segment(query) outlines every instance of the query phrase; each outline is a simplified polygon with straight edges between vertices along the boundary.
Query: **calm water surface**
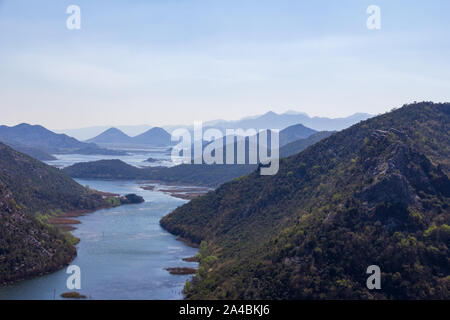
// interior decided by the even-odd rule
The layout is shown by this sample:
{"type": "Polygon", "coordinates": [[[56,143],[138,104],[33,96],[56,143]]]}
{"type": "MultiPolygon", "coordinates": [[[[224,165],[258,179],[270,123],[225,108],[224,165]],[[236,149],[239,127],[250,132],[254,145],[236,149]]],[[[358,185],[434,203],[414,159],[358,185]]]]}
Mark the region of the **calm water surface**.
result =
{"type": "Polygon", "coordinates": [[[165,166],[169,167],[174,165],[171,159],[171,155],[167,152],[155,151],[149,150],[151,151],[144,151],[140,152],[132,151],[126,151],[129,153],[126,155],[90,155],[68,154],[53,154],[58,160],[44,161],[44,162],[50,165],[55,166],[60,168],[70,166],[76,163],[102,160],[109,159],[118,159],[126,163],[137,167],[160,166],[165,166]],[[154,162],[147,162],[146,160],[150,158],[154,159],[154,162]]]}
{"type": "MultiPolygon", "coordinates": [[[[190,276],[172,275],[164,268],[171,267],[197,267],[196,263],[183,262],[182,258],[196,255],[198,250],[186,246],[159,226],[159,220],[174,209],[186,202],[156,191],[142,190],[137,182],[76,180],[81,184],[103,191],[123,194],[134,193],[144,196],[145,203],[101,210],[79,218],[80,222],[73,234],[82,240],[77,246],[78,255],[72,263],[80,267],[82,288],[79,292],[93,299],[182,299],[181,291],[190,276]]],[[[0,299],[60,299],[60,293],[71,291],[66,288],[67,275],[66,268],[57,272],[0,289],[0,299]]]]}

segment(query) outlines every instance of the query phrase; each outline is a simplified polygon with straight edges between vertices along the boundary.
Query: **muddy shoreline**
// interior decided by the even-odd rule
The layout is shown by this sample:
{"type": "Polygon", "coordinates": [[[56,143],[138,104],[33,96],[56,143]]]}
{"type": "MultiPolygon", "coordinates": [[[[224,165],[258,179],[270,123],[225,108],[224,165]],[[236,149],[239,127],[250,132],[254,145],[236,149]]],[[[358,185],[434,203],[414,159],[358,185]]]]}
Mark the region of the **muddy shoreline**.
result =
{"type": "Polygon", "coordinates": [[[159,187],[158,185],[151,184],[149,185],[141,185],[140,188],[146,190],[155,191],[159,191],[170,195],[173,197],[182,199],[187,200],[191,200],[200,196],[204,195],[213,189],[205,187],[188,186],[172,185],[168,185],[164,184],[159,187]]]}

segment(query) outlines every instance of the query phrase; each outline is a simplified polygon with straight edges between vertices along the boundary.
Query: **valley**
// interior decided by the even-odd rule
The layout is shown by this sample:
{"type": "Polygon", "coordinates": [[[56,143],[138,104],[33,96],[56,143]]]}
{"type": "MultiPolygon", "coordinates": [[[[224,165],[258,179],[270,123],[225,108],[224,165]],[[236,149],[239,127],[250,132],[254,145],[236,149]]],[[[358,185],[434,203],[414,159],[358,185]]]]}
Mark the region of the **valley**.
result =
{"type": "MultiPolygon", "coordinates": [[[[6,250],[17,252],[16,261],[24,260],[30,267],[2,281],[11,285],[0,289],[0,297],[7,299],[28,298],[51,299],[63,293],[64,272],[62,268],[70,262],[79,264],[88,274],[82,294],[93,299],[147,299],[153,297],[200,299],[327,299],[331,298],[374,299],[416,298],[417,294],[406,290],[417,272],[421,272],[419,296],[441,298],[448,295],[447,234],[449,222],[449,105],[424,102],[410,105],[356,124],[340,132],[327,131],[317,132],[296,124],[280,131],[280,172],[272,176],[260,176],[258,164],[224,165],[191,164],[173,165],[166,148],[128,149],[125,155],[109,155],[53,154],[59,158],[46,160],[50,167],[4,145],[0,150],[2,169],[0,180],[3,185],[2,219],[16,226],[34,225],[36,237],[53,238],[59,246],[41,241],[40,252],[49,252],[40,267],[26,252],[34,243],[27,242],[6,250]],[[386,283],[384,291],[368,292],[364,287],[364,273],[354,274],[366,264],[381,264],[386,283]],[[103,275],[93,269],[105,263],[115,264],[103,275]],[[150,293],[144,287],[163,280],[163,284],[150,293]],[[136,271],[148,282],[138,284],[136,271]],[[341,260],[342,253],[346,253],[352,259],[341,260]],[[111,282],[111,273],[116,273],[116,281],[111,282]],[[154,270],[147,276],[143,276],[144,270],[154,270]],[[38,278],[10,284],[34,276],[38,278]],[[393,285],[401,279],[404,286],[393,285]],[[131,267],[125,256],[134,261],[131,267]],[[106,260],[99,260],[99,251],[106,260]],[[384,248],[379,252],[377,242],[384,248]]],[[[3,240],[16,237],[20,244],[26,232],[11,235],[8,223],[2,223],[3,240]]]]}

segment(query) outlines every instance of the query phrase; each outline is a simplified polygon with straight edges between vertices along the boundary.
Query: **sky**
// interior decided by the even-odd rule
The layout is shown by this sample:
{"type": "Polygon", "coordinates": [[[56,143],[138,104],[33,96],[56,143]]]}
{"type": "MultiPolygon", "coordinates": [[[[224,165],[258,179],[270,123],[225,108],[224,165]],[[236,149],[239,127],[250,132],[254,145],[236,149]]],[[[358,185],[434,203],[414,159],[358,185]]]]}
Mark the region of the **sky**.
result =
{"type": "Polygon", "coordinates": [[[304,1],[294,0],[148,0],[108,1],[96,0],[44,1],[0,0],[0,124],[13,125],[24,122],[43,125],[52,129],[68,129],[102,125],[164,125],[185,124],[216,119],[235,119],[272,111],[280,113],[290,110],[305,112],[312,116],[340,117],[359,112],[378,114],[414,101],[450,102],[450,0],[415,1],[399,0],[327,0],[304,1]],[[65,26],[69,15],[65,11],[70,4],[81,8],[81,30],[70,30],[65,26]],[[366,11],[369,5],[377,5],[381,10],[381,29],[369,30],[365,24],[369,16],[366,11]]]}

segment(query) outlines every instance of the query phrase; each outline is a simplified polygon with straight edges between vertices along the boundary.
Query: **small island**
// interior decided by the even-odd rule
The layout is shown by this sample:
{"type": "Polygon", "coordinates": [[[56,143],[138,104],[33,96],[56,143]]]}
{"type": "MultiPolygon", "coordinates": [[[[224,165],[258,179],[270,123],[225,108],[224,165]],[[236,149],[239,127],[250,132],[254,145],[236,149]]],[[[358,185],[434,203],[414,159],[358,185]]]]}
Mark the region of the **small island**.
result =
{"type": "Polygon", "coordinates": [[[145,160],[142,162],[155,163],[159,161],[160,160],[153,158],[149,158],[145,160]]]}
{"type": "Polygon", "coordinates": [[[147,185],[139,187],[144,190],[151,191],[152,191],[156,188],[155,187],[154,185],[147,185]]]}
{"type": "Polygon", "coordinates": [[[63,298],[72,299],[85,299],[88,297],[77,292],[66,292],[59,295],[63,298]]]}
{"type": "Polygon", "coordinates": [[[142,203],[145,201],[143,197],[135,194],[128,194],[119,198],[121,204],[137,204],[142,203]]]}
{"type": "Polygon", "coordinates": [[[171,273],[169,274],[176,275],[184,275],[195,274],[197,270],[193,268],[185,267],[175,267],[173,268],[167,268],[165,269],[171,273]]]}

